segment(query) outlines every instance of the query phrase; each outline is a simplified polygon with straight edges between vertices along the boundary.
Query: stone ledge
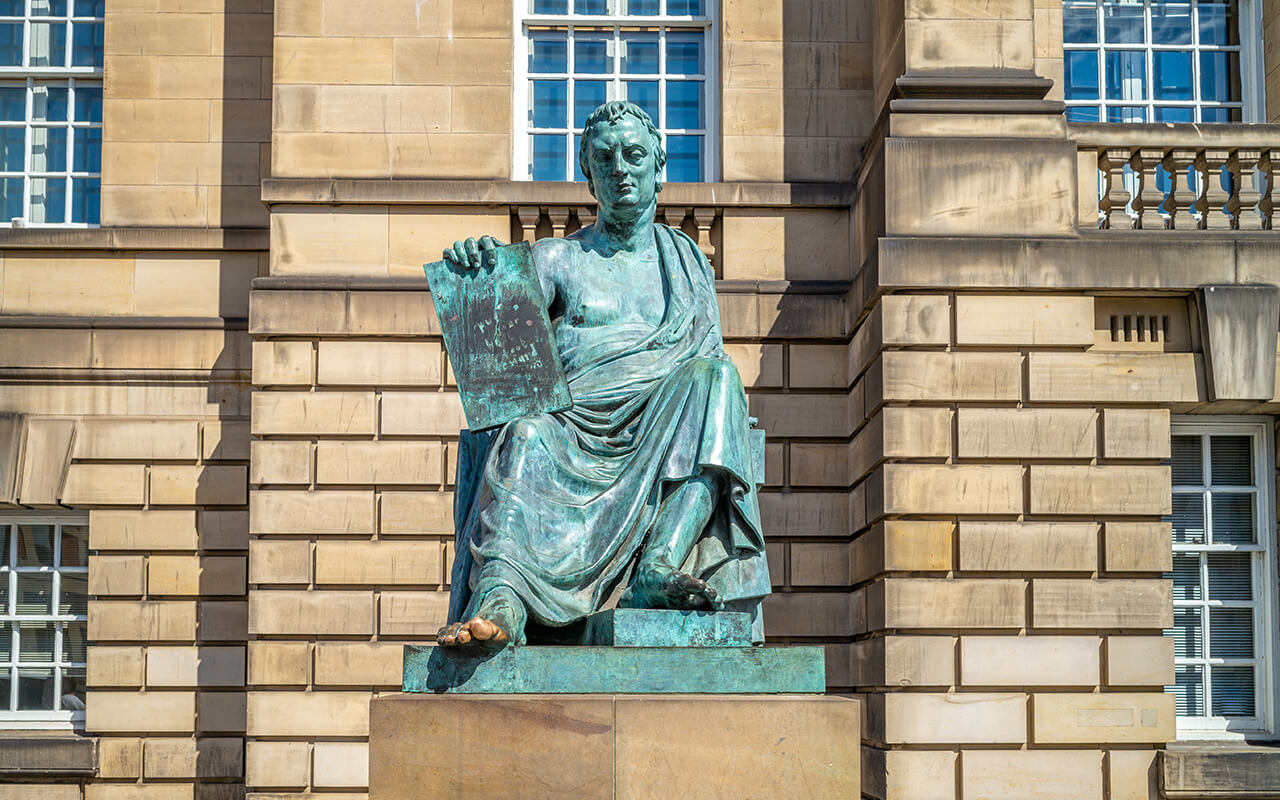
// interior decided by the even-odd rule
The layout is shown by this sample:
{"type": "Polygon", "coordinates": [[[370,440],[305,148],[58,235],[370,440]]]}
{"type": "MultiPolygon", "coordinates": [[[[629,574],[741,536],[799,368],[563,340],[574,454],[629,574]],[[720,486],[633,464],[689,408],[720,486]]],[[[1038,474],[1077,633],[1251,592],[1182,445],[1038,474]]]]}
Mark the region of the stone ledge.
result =
{"type": "MultiPolygon", "coordinates": [[[[250,287],[255,291],[410,291],[429,293],[425,278],[407,277],[387,277],[383,278],[328,276],[275,276],[254,278],[250,287]]],[[[717,280],[716,289],[718,294],[733,294],[844,295],[850,287],[850,281],[834,280],[794,281],[782,280],[734,280],[717,280]]]]}
{"type": "MultiPolygon", "coordinates": [[[[584,183],[480,180],[308,179],[273,178],[262,181],[262,201],[267,204],[353,204],[487,206],[516,205],[590,206],[596,205],[584,183]]],[[[659,199],[660,206],[774,207],[850,207],[854,194],[853,184],[845,183],[667,183],[659,199]]]]}
{"type": "Polygon", "coordinates": [[[179,329],[183,330],[202,329],[247,330],[248,318],[194,317],[112,316],[105,317],[48,315],[0,315],[0,328],[113,329],[179,329]]]}
{"type": "Polygon", "coordinates": [[[0,249],[163,250],[243,250],[264,251],[268,249],[269,235],[268,229],[129,227],[105,227],[101,228],[0,228],[0,249]]]}
{"type": "Polygon", "coordinates": [[[1237,798],[1241,800],[1277,800],[1280,796],[1280,743],[1273,745],[1174,745],[1161,753],[1161,778],[1164,797],[1179,800],[1192,800],[1218,798],[1237,798]]]}
{"type": "Polygon", "coordinates": [[[96,769],[95,738],[71,733],[15,732],[0,733],[0,783],[6,778],[30,778],[38,776],[92,776],[96,769]]]}

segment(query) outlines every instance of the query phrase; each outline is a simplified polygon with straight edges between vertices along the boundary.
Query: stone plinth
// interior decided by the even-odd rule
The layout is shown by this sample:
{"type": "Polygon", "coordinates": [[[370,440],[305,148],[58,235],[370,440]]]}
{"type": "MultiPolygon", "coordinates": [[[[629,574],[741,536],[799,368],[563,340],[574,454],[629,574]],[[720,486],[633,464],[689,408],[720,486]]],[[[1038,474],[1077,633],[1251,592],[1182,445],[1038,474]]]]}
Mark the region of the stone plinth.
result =
{"type": "Polygon", "coordinates": [[[851,698],[816,695],[523,695],[403,694],[376,698],[371,705],[369,800],[420,800],[424,797],[537,800],[568,797],[574,800],[647,800],[670,796],[690,796],[701,800],[796,797],[859,798],[859,702],[851,698]]]}

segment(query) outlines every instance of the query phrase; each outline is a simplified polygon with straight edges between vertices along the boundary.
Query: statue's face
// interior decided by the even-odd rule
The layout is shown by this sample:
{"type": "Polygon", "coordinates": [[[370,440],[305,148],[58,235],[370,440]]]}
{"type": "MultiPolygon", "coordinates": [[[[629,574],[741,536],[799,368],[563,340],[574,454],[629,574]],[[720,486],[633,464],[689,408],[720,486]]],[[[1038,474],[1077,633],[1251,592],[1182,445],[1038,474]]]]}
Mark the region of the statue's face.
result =
{"type": "Polygon", "coordinates": [[[607,216],[612,210],[623,211],[651,206],[655,198],[657,177],[657,156],[653,141],[642,121],[630,116],[623,116],[613,123],[596,126],[589,143],[589,179],[603,215],[607,216]]]}

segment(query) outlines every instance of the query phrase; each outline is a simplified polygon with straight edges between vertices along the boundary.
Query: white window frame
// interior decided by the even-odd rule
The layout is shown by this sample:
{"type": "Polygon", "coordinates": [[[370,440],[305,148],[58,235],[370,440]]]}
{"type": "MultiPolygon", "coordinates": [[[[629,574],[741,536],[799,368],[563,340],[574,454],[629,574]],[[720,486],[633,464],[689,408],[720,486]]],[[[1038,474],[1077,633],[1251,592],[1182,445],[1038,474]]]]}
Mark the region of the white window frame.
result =
{"type": "MultiPolygon", "coordinates": [[[[22,216],[0,219],[0,227],[85,228],[99,227],[101,222],[71,222],[74,203],[73,180],[99,180],[99,199],[101,188],[101,172],[74,172],[74,148],[75,130],[102,129],[102,122],[49,122],[33,120],[33,89],[38,85],[68,88],[68,119],[74,116],[75,90],[77,86],[103,89],[103,68],[98,66],[30,66],[33,22],[53,21],[66,23],[65,55],[68,61],[73,56],[74,23],[97,23],[105,25],[105,17],[75,15],[75,0],[67,0],[67,14],[64,18],[33,15],[32,0],[23,0],[25,17],[0,17],[0,22],[8,23],[23,22],[22,66],[0,66],[0,86],[19,86],[25,84],[24,159],[22,172],[0,172],[0,179],[22,178],[23,182],[22,216]],[[36,171],[33,166],[33,130],[41,127],[57,127],[70,129],[67,139],[66,170],[61,172],[36,171]],[[31,221],[32,181],[41,179],[65,181],[66,189],[62,222],[31,221]]],[[[15,122],[4,127],[19,127],[15,122]]]]}
{"type": "MultiPolygon", "coordinates": [[[[704,142],[701,182],[716,182],[719,178],[720,147],[719,134],[719,73],[720,67],[719,0],[704,0],[705,16],[697,17],[661,15],[655,16],[632,16],[616,12],[623,0],[607,0],[614,13],[604,15],[536,14],[531,12],[532,0],[514,0],[513,27],[514,54],[512,176],[518,181],[532,181],[532,139],[534,130],[531,117],[532,84],[528,68],[530,49],[530,29],[536,27],[569,27],[568,47],[569,71],[566,75],[547,75],[549,79],[569,79],[567,103],[570,116],[574,107],[574,81],[579,80],[600,80],[609,82],[607,100],[622,99],[623,83],[627,78],[620,70],[621,48],[617,46],[623,29],[659,27],[659,70],[655,76],[632,76],[640,79],[653,78],[659,83],[659,107],[661,116],[665,116],[666,58],[666,32],[668,27],[707,31],[704,46],[704,129],[665,129],[663,119],[653,120],[666,142],[667,135],[701,135],[704,142]],[[614,69],[611,75],[575,76],[572,68],[574,27],[612,28],[614,69]]],[[[578,155],[571,138],[580,133],[582,120],[571,119],[572,127],[568,129],[545,129],[549,132],[562,131],[569,137],[569,155],[565,180],[573,181],[578,155]]],[[[667,0],[662,0],[660,10],[665,10],[667,0]]]]}
{"type": "MultiPolygon", "coordinates": [[[[1198,16],[1194,10],[1195,0],[1185,0],[1192,5],[1192,40],[1190,44],[1158,45],[1152,43],[1150,0],[1144,0],[1144,44],[1116,44],[1099,42],[1090,44],[1067,43],[1063,34],[1064,66],[1068,54],[1073,51],[1096,51],[1098,55],[1098,70],[1099,96],[1096,100],[1065,100],[1067,107],[1102,108],[1100,122],[1107,122],[1106,109],[1111,106],[1143,107],[1149,122],[1155,123],[1156,107],[1193,107],[1197,112],[1203,107],[1233,107],[1235,102],[1203,106],[1200,100],[1200,64],[1197,56],[1200,51],[1238,51],[1240,55],[1241,102],[1241,123],[1266,123],[1264,54],[1262,44],[1262,0],[1238,0],[1238,20],[1240,45],[1200,45],[1198,39],[1198,16]],[[1150,98],[1142,100],[1120,101],[1106,99],[1105,55],[1108,50],[1139,50],[1144,51],[1146,78],[1150,98]],[[1192,82],[1193,100],[1155,100],[1153,87],[1154,76],[1153,51],[1192,51],[1192,82]]],[[[1102,30],[1102,1],[1097,8],[1099,37],[1102,30]]]]}
{"type": "MultiPolygon", "coordinates": [[[[1196,545],[1173,543],[1173,552],[1209,553],[1252,552],[1261,553],[1253,562],[1252,578],[1257,591],[1254,634],[1254,649],[1257,666],[1255,680],[1255,705],[1261,712],[1259,717],[1176,717],[1178,740],[1239,740],[1270,737],[1275,730],[1278,709],[1276,691],[1280,681],[1273,649],[1280,640],[1277,634],[1277,575],[1275,489],[1274,421],[1269,417],[1231,417],[1177,416],[1172,419],[1171,435],[1246,435],[1252,438],[1254,482],[1253,489],[1257,498],[1254,509],[1257,545],[1212,544],[1196,545]]],[[[1191,660],[1208,666],[1225,661],[1210,657],[1211,626],[1204,629],[1202,658],[1191,660]]],[[[1174,601],[1175,608],[1180,605],[1213,607],[1216,603],[1206,596],[1197,601],[1174,601]]],[[[1209,479],[1209,446],[1202,449],[1203,474],[1209,479]]],[[[1171,492],[1194,492],[1200,488],[1174,485],[1171,492]]],[[[1206,714],[1211,711],[1212,696],[1207,692],[1204,698],[1206,714]]]]}
{"type": "MultiPolygon", "coordinates": [[[[10,695],[3,704],[5,709],[0,711],[0,730],[78,730],[84,727],[85,714],[84,710],[34,711],[8,711],[9,707],[16,705],[15,698],[19,682],[11,680],[10,695]]],[[[8,581],[8,596],[12,602],[16,602],[16,579],[20,572],[52,573],[51,596],[61,602],[60,573],[88,575],[89,567],[58,567],[61,549],[61,538],[55,529],[52,566],[42,567],[8,568],[18,537],[10,536],[10,553],[0,558],[0,580],[8,581]]],[[[78,525],[88,529],[89,520],[88,514],[70,514],[8,513],[0,513],[0,525],[78,525]]],[[[52,664],[31,665],[40,668],[52,668],[54,676],[54,697],[60,699],[63,668],[86,670],[86,662],[59,663],[62,644],[62,633],[59,627],[55,633],[55,658],[52,664]]],[[[51,622],[87,622],[87,615],[54,614],[46,615],[11,615],[5,606],[0,608],[0,621],[10,625],[16,621],[47,620],[51,622]]],[[[17,664],[18,649],[13,647],[11,631],[11,664],[17,664]]]]}

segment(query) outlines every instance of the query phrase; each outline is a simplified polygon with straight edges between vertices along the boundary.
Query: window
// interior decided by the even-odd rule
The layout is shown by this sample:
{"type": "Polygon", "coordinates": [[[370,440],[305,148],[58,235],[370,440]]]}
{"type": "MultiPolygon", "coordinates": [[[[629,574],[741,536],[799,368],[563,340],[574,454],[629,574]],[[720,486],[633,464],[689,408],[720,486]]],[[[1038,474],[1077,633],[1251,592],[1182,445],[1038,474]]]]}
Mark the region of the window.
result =
{"type": "Polygon", "coordinates": [[[1274,575],[1271,542],[1275,532],[1270,486],[1275,483],[1270,450],[1269,424],[1256,422],[1216,423],[1175,423],[1172,441],[1172,500],[1174,628],[1164,632],[1175,639],[1175,685],[1166,689],[1175,695],[1180,733],[1224,734],[1268,731],[1272,725],[1272,681],[1270,658],[1274,575]]]}
{"type": "Polygon", "coordinates": [[[103,20],[105,0],[0,0],[0,226],[17,225],[95,226],[99,221],[102,121],[103,20]]]}
{"type": "Polygon", "coordinates": [[[1068,120],[1079,122],[1261,122],[1260,0],[1063,0],[1064,86],[1068,120]]]}
{"type": "Polygon", "coordinates": [[[563,181],[584,180],[577,159],[582,124],[593,109],[609,100],[628,100],[646,110],[662,133],[668,157],[664,179],[673,182],[714,181],[717,143],[713,135],[716,55],[713,0],[522,0],[528,12],[517,18],[517,39],[525,50],[516,57],[517,121],[514,174],[534,180],[563,181]]]}
{"type": "Polygon", "coordinates": [[[0,726],[15,728],[54,728],[83,724],[84,712],[87,618],[88,526],[83,517],[25,516],[0,515],[0,648],[0,726]]]}

